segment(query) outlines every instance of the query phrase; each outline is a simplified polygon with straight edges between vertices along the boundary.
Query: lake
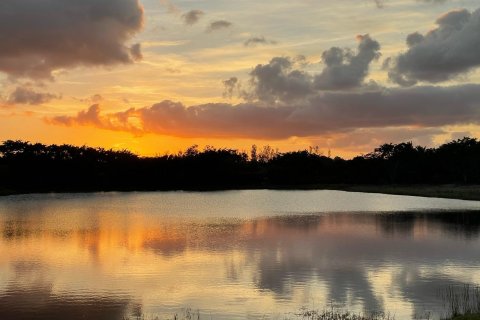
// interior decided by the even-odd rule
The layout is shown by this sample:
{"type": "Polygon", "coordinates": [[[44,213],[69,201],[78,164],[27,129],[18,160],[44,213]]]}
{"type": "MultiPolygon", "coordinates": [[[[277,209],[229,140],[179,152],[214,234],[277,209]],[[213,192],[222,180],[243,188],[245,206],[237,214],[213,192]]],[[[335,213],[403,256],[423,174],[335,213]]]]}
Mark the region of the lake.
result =
{"type": "Polygon", "coordinates": [[[441,294],[447,287],[480,284],[480,202],[334,191],[288,191],[246,190],[218,192],[164,192],[20,195],[0,198],[0,319],[137,319],[141,314],[147,319],[172,319],[174,314],[199,313],[201,319],[293,319],[300,308],[322,309],[331,307],[358,312],[387,311],[399,320],[429,315],[435,319],[445,312],[441,294]]]}

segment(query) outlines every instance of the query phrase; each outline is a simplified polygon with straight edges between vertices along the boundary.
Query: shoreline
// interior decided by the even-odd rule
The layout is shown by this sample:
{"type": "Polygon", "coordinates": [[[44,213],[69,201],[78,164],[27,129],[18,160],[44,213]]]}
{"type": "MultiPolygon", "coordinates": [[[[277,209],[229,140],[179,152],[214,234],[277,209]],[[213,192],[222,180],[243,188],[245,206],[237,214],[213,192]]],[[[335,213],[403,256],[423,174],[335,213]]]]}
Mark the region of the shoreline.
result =
{"type": "Polygon", "coordinates": [[[384,185],[380,186],[372,185],[353,185],[342,188],[336,189],[333,190],[340,190],[356,192],[373,193],[389,194],[393,195],[414,196],[432,198],[438,198],[462,200],[480,201],[480,185],[412,185],[408,186],[392,185],[384,185]]]}
{"type": "Polygon", "coordinates": [[[125,189],[83,190],[34,190],[22,191],[6,189],[0,189],[0,197],[15,195],[42,194],[53,193],[84,193],[107,192],[142,192],[189,191],[207,192],[218,191],[247,190],[257,190],[261,189],[274,190],[289,190],[293,191],[300,190],[328,190],[369,193],[410,196],[464,200],[480,201],[480,185],[310,185],[288,186],[250,186],[234,187],[212,188],[176,188],[154,189],[125,189]]]}

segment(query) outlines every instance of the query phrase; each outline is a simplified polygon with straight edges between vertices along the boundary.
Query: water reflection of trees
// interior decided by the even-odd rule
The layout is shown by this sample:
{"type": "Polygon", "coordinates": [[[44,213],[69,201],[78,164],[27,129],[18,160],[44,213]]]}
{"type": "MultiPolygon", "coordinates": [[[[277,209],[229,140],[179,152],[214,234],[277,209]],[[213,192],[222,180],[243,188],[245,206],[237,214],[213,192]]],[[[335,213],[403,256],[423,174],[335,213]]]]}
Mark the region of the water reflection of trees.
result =
{"type": "Polygon", "coordinates": [[[80,297],[73,295],[57,295],[53,293],[50,286],[38,286],[21,289],[14,287],[9,287],[4,291],[0,297],[0,318],[5,319],[28,320],[37,319],[62,320],[66,319],[77,320],[90,319],[101,320],[124,319],[129,316],[129,311],[131,307],[127,299],[116,298],[113,296],[96,296],[80,297]]]}
{"type": "Polygon", "coordinates": [[[133,302],[132,298],[126,294],[122,295],[115,291],[110,294],[87,294],[81,295],[70,293],[60,293],[54,292],[54,286],[52,281],[48,280],[46,266],[38,262],[17,261],[12,263],[14,272],[13,279],[10,279],[4,290],[0,293],[0,319],[30,320],[37,319],[62,320],[66,319],[77,320],[89,319],[102,320],[124,319],[130,315],[132,311],[142,306],[137,303],[133,302]]]}
{"type": "Polygon", "coordinates": [[[478,238],[480,231],[480,212],[468,211],[466,212],[427,212],[420,213],[416,212],[404,213],[393,213],[379,214],[375,216],[376,222],[386,234],[393,235],[412,235],[415,225],[423,224],[430,228],[436,229],[448,236],[461,237],[468,239],[478,238]]]}

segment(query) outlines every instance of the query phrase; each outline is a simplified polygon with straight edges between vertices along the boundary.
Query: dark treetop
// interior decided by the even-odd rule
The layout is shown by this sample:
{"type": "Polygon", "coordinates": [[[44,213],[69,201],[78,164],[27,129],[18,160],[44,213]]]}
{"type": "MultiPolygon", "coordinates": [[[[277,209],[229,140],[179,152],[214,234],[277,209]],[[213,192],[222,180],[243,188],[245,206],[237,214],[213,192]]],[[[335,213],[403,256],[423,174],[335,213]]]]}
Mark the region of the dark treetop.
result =
{"type": "Polygon", "coordinates": [[[359,184],[480,184],[480,142],[473,138],[464,138],[433,148],[415,146],[410,142],[395,144],[384,144],[370,153],[347,160],[338,157],[330,158],[319,153],[317,148],[301,151],[281,153],[267,146],[259,150],[254,146],[249,154],[237,150],[206,147],[202,152],[195,146],[177,154],[152,157],[140,157],[128,151],[115,151],[98,148],[36,144],[20,141],[5,141],[0,146],[0,191],[21,192],[135,190],[198,190],[244,188],[298,188],[346,184],[352,185],[359,184]]]}

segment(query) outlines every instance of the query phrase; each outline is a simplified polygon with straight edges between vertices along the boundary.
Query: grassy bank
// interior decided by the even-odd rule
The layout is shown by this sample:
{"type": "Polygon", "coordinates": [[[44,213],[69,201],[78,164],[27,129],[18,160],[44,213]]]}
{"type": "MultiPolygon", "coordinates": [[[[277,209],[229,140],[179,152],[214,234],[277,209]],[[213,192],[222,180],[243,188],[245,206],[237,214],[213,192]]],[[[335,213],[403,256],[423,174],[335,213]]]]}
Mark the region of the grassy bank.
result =
{"type": "MultiPolygon", "coordinates": [[[[286,320],[395,320],[394,316],[381,312],[368,314],[354,313],[346,311],[332,310],[327,310],[321,311],[302,308],[297,312],[289,314],[285,314],[281,319],[286,320]]],[[[157,316],[153,317],[149,317],[141,314],[123,318],[123,320],[158,320],[162,319],[169,320],[192,320],[211,319],[211,316],[205,315],[201,315],[200,311],[194,311],[190,309],[185,309],[182,313],[176,314],[172,317],[160,318],[157,316]]],[[[269,319],[269,317],[265,316],[261,319],[269,319]]]]}
{"type": "MultiPolygon", "coordinates": [[[[395,316],[388,313],[381,312],[368,314],[358,313],[354,313],[346,311],[332,310],[325,310],[321,311],[302,308],[297,312],[289,314],[285,314],[281,319],[286,320],[395,320],[395,316]]],[[[158,320],[162,319],[169,320],[192,320],[211,319],[211,316],[205,315],[201,315],[200,311],[193,311],[190,309],[185,309],[182,313],[176,314],[171,317],[161,318],[157,316],[153,317],[149,317],[144,315],[138,315],[130,317],[124,317],[123,320],[158,320]]],[[[480,320],[480,313],[472,313],[470,314],[459,315],[439,320],[480,320]]],[[[417,320],[422,320],[420,319],[429,320],[431,315],[427,314],[419,317],[414,316],[412,319],[417,320]]],[[[269,319],[266,315],[263,319],[269,319]]]]}
{"type": "MultiPolygon", "coordinates": [[[[417,320],[428,320],[432,319],[449,320],[480,320],[480,286],[466,284],[462,286],[449,286],[439,292],[439,298],[443,301],[444,307],[444,311],[438,310],[441,313],[432,317],[432,313],[428,312],[422,315],[412,315],[410,319],[417,320]]],[[[383,311],[379,312],[369,312],[357,313],[336,308],[332,306],[319,310],[303,307],[295,312],[287,313],[280,317],[274,317],[274,319],[293,320],[395,320],[395,314],[383,311]]],[[[193,320],[208,319],[212,317],[207,315],[201,315],[201,311],[187,308],[171,317],[163,318],[170,320],[193,320]]],[[[150,318],[140,313],[131,317],[126,317],[122,320],[161,320],[157,317],[150,318]]],[[[270,319],[266,314],[262,319],[270,319]]]]}

